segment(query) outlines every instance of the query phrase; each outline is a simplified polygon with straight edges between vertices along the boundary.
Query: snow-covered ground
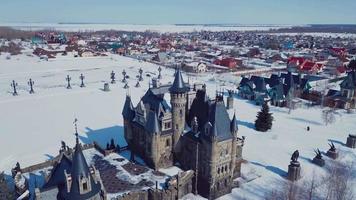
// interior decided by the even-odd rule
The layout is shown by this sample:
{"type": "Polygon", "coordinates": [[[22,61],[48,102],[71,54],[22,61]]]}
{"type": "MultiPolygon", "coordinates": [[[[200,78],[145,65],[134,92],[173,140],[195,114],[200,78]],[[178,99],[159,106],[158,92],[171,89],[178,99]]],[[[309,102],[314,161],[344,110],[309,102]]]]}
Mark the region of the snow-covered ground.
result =
{"type": "MultiPolygon", "coordinates": [[[[39,58],[22,55],[13,57],[8,61],[3,54],[0,59],[0,169],[8,173],[18,160],[23,168],[48,159],[58,154],[61,139],[66,141],[69,146],[74,146],[73,123],[74,117],[79,119],[78,125],[81,141],[86,144],[95,141],[104,146],[112,137],[121,145],[126,145],[123,136],[123,122],[121,113],[127,91],[123,87],[121,71],[125,69],[129,76],[129,91],[135,105],[148,87],[149,78],[146,74],[153,76],[157,71],[158,66],[129,58],[113,55],[97,58],[83,58],[61,57],[48,61],[39,61],[39,58]],[[116,72],[117,81],[115,85],[110,84],[110,93],[102,90],[104,82],[108,82],[112,69],[116,72]],[[139,88],[133,87],[137,81],[136,76],[140,67],[144,70],[144,80],[139,88]],[[12,96],[10,84],[13,79],[18,83],[19,96],[12,96]],[[31,95],[28,92],[29,88],[27,82],[30,77],[35,81],[35,94],[31,95]],[[73,89],[69,90],[65,88],[66,84],[65,78],[67,74],[71,76],[73,89]],[[79,88],[79,76],[82,72],[85,77],[86,88],[79,88]]],[[[327,126],[321,121],[321,108],[303,108],[292,111],[289,115],[287,109],[271,107],[275,119],[272,130],[266,133],[259,133],[254,130],[254,121],[260,108],[250,102],[236,98],[234,106],[239,120],[239,136],[246,136],[246,141],[243,151],[243,156],[249,163],[243,165],[243,174],[246,180],[253,180],[220,199],[235,199],[239,198],[254,199],[263,199],[264,194],[283,180],[293,151],[299,150],[303,178],[307,177],[314,172],[322,174],[325,170],[309,162],[314,156],[314,149],[318,148],[325,152],[328,148],[328,142],[332,140],[340,151],[342,161],[356,160],[356,150],[349,149],[344,146],[348,133],[355,133],[356,127],[356,114],[347,114],[342,110],[335,123],[327,126]],[[306,126],[310,126],[310,132],[306,131],[306,126]]],[[[210,73],[197,77],[190,76],[190,82],[198,81],[207,83],[208,92],[212,98],[221,83],[224,82],[226,88],[235,88],[233,84],[237,82],[232,75],[215,75],[210,73]]],[[[163,84],[173,80],[173,70],[163,68],[163,84]]]]}
{"type": "Polygon", "coordinates": [[[291,27],[291,25],[211,25],[207,26],[203,25],[184,25],[162,24],[151,25],[147,24],[71,24],[49,23],[0,23],[0,26],[7,26],[22,30],[40,30],[47,29],[63,31],[95,31],[108,30],[131,31],[144,31],[167,32],[172,32],[170,33],[179,32],[184,32],[203,31],[201,30],[210,31],[254,31],[258,30],[258,31],[274,29],[291,27]]]}

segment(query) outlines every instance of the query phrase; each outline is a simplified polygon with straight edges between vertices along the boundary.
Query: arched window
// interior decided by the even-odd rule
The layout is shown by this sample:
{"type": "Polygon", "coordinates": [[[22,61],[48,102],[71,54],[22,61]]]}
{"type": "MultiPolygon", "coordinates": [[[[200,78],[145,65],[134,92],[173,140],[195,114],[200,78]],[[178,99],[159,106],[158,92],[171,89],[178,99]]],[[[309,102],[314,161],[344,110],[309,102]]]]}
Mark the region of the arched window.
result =
{"type": "Polygon", "coordinates": [[[225,173],[227,170],[227,166],[225,166],[225,173]]]}
{"type": "Polygon", "coordinates": [[[218,168],[218,174],[220,174],[220,168],[218,168]]]}

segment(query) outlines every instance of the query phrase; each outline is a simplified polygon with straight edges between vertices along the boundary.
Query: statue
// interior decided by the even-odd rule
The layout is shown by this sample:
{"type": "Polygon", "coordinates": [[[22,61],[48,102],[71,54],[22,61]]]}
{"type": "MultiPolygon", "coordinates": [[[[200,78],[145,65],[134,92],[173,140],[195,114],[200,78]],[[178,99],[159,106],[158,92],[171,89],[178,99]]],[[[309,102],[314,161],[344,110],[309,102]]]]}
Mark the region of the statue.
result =
{"type": "Polygon", "coordinates": [[[334,144],[333,143],[332,141],[329,145],[330,147],[331,148],[327,151],[326,155],[331,158],[334,159],[338,158],[338,152],[334,144]]]}
{"type": "Polygon", "coordinates": [[[291,159],[293,163],[294,162],[298,162],[299,152],[297,149],[292,155],[291,159]]]}
{"type": "Polygon", "coordinates": [[[329,151],[331,151],[335,152],[336,151],[336,147],[334,145],[332,141],[329,145],[330,147],[329,151]]]}
{"type": "Polygon", "coordinates": [[[313,151],[316,153],[316,158],[318,159],[322,159],[322,154],[319,149],[313,151]]]}
{"type": "Polygon", "coordinates": [[[312,162],[317,165],[321,167],[323,167],[325,165],[325,161],[322,157],[322,154],[319,149],[313,151],[317,154],[316,155],[313,159],[312,162]]]}
{"type": "Polygon", "coordinates": [[[301,178],[300,174],[301,168],[299,161],[298,163],[299,152],[297,149],[292,155],[290,165],[288,167],[288,174],[287,176],[288,180],[293,181],[295,181],[301,178]]]}

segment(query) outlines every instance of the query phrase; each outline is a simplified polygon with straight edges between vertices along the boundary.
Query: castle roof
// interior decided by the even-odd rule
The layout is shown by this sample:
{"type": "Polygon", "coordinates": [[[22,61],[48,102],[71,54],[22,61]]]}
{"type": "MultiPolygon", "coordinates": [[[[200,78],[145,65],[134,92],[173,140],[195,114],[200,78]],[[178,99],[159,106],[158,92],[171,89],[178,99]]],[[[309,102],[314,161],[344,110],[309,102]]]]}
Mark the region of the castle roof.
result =
{"type": "Polygon", "coordinates": [[[124,119],[131,120],[134,118],[135,114],[133,105],[131,99],[131,97],[127,95],[126,98],[124,106],[122,113],[124,119]]]}
{"type": "Polygon", "coordinates": [[[197,117],[199,125],[199,131],[204,133],[204,125],[208,123],[212,124],[212,129],[211,133],[220,141],[232,138],[230,127],[230,119],[227,111],[223,101],[219,100],[205,100],[205,92],[201,90],[202,91],[198,92],[196,97],[193,101],[189,114],[188,119],[190,121],[195,117],[197,117]]]}
{"type": "MultiPolygon", "coordinates": [[[[158,115],[160,111],[167,112],[168,112],[171,110],[168,104],[164,98],[164,93],[160,93],[156,90],[154,90],[158,88],[150,88],[141,99],[143,103],[143,104],[147,104],[149,105],[149,109],[155,111],[157,114],[158,115]]],[[[160,91],[163,92],[165,91],[160,91]]]]}
{"type": "Polygon", "coordinates": [[[151,111],[148,114],[146,126],[145,127],[148,132],[152,134],[155,133],[159,133],[160,131],[160,127],[157,115],[155,112],[151,111]]]}
{"type": "Polygon", "coordinates": [[[230,126],[231,133],[232,132],[234,132],[238,130],[238,126],[236,117],[236,113],[234,113],[233,118],[231,121],[230,126]]]}
{"type": "Polygon", "coordinates": [[[183,79],[180,69],[177,69],[175,73],[175,77],[174,81],[172,85],[169,89],[170,92],[173,93],[184,93],[188,91],[189,91],[189,89],[184,82],[183,79]]]}
{"type": "Polygon", "coordinates": [[[61,153],[60,158],[58,164],[57,162],[51,171],[50,177],[43,187],[44,189],[54,187],[60,186],[64,186],[66,181],[66,177],[65,176],[64,171],[71,172],[72,162],[64,153],[61,153]]]}
{"type": "MultiPolygon", "coordinates": [[[[100,182],[95,183],[93,177],[92,177],[88,166],[82,151],[82,149],[77,136],[75,150],[72,161],[71,175],[72,181],[70,191],[69,193],[64,193],[64,195],[65,199],[72,200],[81,200],[88,199],[98,194],[101,190],[101,186],[100,182]],[[82,177],[88,178],[88,179],[91,183],[91,189],[88,193],[80,194],[80,191],[79,184],[82,177]]],[[[63,189],[66,190],[66,188],[63,189]]]]}
{"type": "Polygon", "coordinates": [[[341,82],[340,87],[346,89],[356,89],[356,71],[351,71],[350,73],[349,71],[345,79],[341,82]]]}

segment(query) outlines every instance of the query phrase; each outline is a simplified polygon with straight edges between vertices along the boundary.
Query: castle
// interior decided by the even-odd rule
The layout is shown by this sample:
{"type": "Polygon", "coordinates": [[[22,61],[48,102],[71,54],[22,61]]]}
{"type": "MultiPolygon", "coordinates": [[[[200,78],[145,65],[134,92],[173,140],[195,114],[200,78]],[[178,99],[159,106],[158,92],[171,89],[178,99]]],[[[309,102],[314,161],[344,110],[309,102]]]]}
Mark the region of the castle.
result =
{"type": "Polygon", "coordinates": [[[124,120],[124,130],[125,138],[131,151],[143,158],[150,167],[156,170],[169,167],[176,165],[185,170],[191,170],[195,171],[195,176],[193,180],[193,191],[209,199],[214,199],[231,192],[234,185],[234,180],[240,176],[242,157],[242,148],[245,141],[238,137],[238,127],[235,113],[231,120],[228,110],[233,108],[233,97],[230,91],[227,100],[227,106],[225,106],[223,94],[218,92],[215,99],[211,99],[207,96],[206,89],[206,85],[197,84],[191,85],[183,81],[181,71],[177,68],[173,84],[163,85],[159,84],[159,79],[153,79],[152,84],[135,108],[129,95],[127,95],[122,113],[124,120]],[[170,95],[170,106],[164,97],[168,92],[170,95]]]}

